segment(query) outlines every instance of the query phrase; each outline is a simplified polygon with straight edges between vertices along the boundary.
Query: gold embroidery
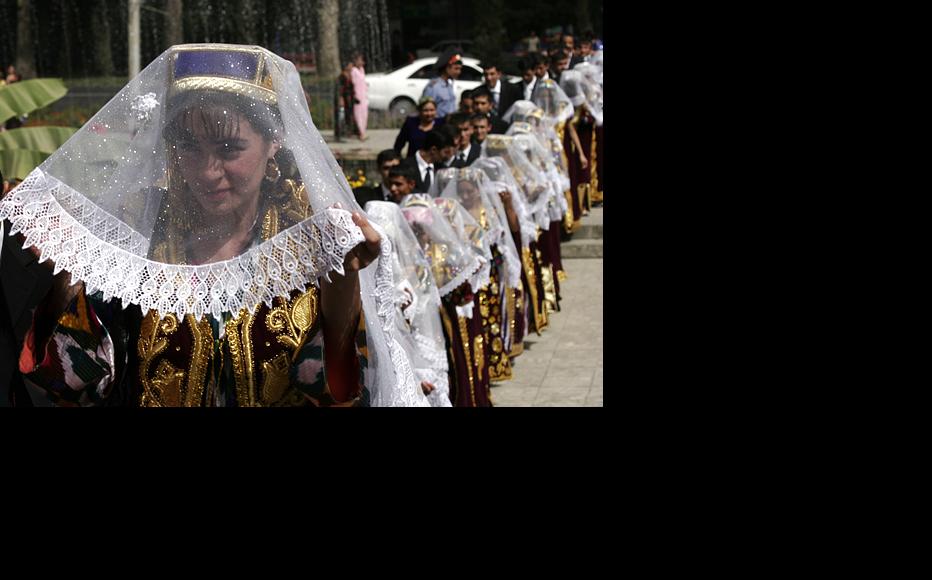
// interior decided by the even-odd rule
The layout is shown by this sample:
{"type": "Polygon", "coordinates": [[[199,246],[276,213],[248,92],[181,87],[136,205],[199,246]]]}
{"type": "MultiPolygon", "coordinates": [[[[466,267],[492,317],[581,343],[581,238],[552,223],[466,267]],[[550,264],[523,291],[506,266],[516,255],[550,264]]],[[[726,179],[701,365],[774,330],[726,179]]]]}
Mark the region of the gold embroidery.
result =
{"type": "Polygon", "coordinates": [[[483,289],[478,293],[479,303],[479,313],[484,319],[489,317],[490,313],[489,294],[487,290],[483,289]]]}
{"type": "Polygon", "coordinates": [[[193,315],[189,314],[185,319],[192,334],[192,344],[191,361],[188,373],[187,385],[184,402],[185,406],[202,406],[205,380],[208,364],[213,353],[213,346],[212,331],[210,323],[206,316],[198,322],[193,315]]]}
{"type": "Polygon", "coordinates": [[[550,266],[544,266],[541,271],[544,290],[544,306],[550,314],[557,311],[557,307],[556,292],[554,282],[553,271],[550,266]]]}
{"type": "MultiPolygon", "coordinates": [[[[476,381],[482,381],[483,373],[485,366],[485,353],[484,349],[485,347],[484,336],[480,334],[475,337],[473,348],[474,348],[474,355],[476,367],[476,381]]],[[[473,405],[476,406],[475,393],[473,390],[473,405]]]]}
{"type": "Polygon", "coordinates": [[[534,266],[532,254],[529,248],[523,248],[522,253],[522,260],[525,272],[528,282],[528,287],[530,295],[530,307],[534,316],[535,326],[535,332],[540,336],[542,330],[546,325],[546,315],[539,306],[539,302],[537,290],[537,278],[534,266]]]}
{"type": "Polygon", "coordinates": [[[473,368],[470,353],[470,342],[468,334],[467,325],[465,318],[461,316],[457,316],[460,334],[467,370],[468,380],[470,387],[470,399],[473,407],[476,406],[474,378],[473,368]]]}
{"type": "Polygon", "coordinates": [[[175,332],[178,326],[177,318],[171,314],[160,320],[156,311],[149,311],[141,323],[139,340],[136,347],[140,358],[140,380],[143,387],[143,391],[140,402],[142,406],[164,406],[166,399],[175,401],[180,405],[180,388],[184,377],[183,372],[177,382],[178,389],[173,393],[167,391],[167,387],[174,383],[174,378],[179,371],[163,360],[161,364],[157,365],[155,375],[150,379],[149,369],[154,359],[168,347],[168,336],[175,332]]]}
{"type": "Polygon", "coordinates": [[[289,386],[289,371],[291,362],[286,352],[282,352],[273,359],[262,363],[263,376],[262,395],[263,402],[270,404],[276,403],[283,397],[289,386]]]}
{"type": "Polygon", "coordinates": [[[158,406],[177,407],[182,406],[182,401],[181,397],[183,381],[185,377],[184,372],[172,366],[168,361],[163,359],[158,365],[149,385],[148,385],[151,390],[151,400],[149,406],[158,406]]]}
{"type": "Polygon", "coordinates": [[[252,314],[245,309],[241,309],[235,317],[226,323],[226,337],[231,357],[231,364],[237,396],[237,406],[255,406],[254,399],[251,395],[250,383],[247,378],[245,355],[239,330],[245,321],[252,318],[252,314]]]}
{"type": "Polygon", "coordinates": [[[263,240],[268,240],[279,232],[279,215],[277,206],[272,206],[266,213],[263,219],[262,228],[262,236],[263,240]]]}
{"type": "Polygon", "coordinates": [[[601,185],[599,182],[597,169],[599,161],[597,158],[597,134],[595,125],[593,125],[592,132],[590,166],[590,194],[593,202],[598,203],[603,202],[603,197],[601,189],[601,185]]]}
{"type": "Polygon", "coordinates": [[[518,296],[518,289],[506,289],[506,312],[508,317],[510,329],[510,334],[512,342],[511,348],[508,354],[512,356],[516,345],[515,341],[516,335],[516,311],[519,307],[517,302],[521,299],[518,296]]]}
{"type": "Polygon", "coordinates": [[[574,206],[571,191],[566,189],[564,196],[567,202],[567,211],[565,215],[563,224],[565,231],[569,234],[573,233],[581,220],[575,219],[574,212],[574,206]]]}
{"type": "Polygon", "coordinates": [[[282,302],[270,311],[266,318],[266,325],[269,330],[278,334],[275,339],[281,344],[292,349],[292,361],[296,358],[301,346],[307,338],[307,334],[316,320],[318,311],[316,288],[312,288],[289,302],[282,302]]]}

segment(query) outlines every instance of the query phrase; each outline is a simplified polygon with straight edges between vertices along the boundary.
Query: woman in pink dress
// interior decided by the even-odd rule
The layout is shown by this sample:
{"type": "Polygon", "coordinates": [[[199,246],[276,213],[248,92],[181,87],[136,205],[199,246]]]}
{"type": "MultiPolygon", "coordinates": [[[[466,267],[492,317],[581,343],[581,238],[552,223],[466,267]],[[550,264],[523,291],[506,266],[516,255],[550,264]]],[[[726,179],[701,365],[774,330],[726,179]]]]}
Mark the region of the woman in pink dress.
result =
{"type": "Polygon", "coordinates": [[[351,75],[354,89],[355,99],[355,103],[353,108],[354,116],[359,132],[359,137],[361,141],[367,140],[366,132],[368,113],[368,88],[365,81],[364,58],[361,54],[357,53],[354,60],[354,65],[351,75]]]}

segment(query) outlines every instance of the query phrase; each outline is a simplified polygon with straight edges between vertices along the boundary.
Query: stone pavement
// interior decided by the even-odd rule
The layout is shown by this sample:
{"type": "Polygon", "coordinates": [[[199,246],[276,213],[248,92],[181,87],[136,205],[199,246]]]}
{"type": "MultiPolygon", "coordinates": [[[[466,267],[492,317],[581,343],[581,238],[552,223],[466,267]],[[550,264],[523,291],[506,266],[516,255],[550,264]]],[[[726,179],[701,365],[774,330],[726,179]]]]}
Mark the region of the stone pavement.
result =
{"type": "MultiPolygon", "coordinates": [[[[507,407],[554,407],[603,406],[603,262],[599,247],[599,258],[562,259],[568,277],[561,285],[561,312],[551,313],[548,328],[539,336],[532,334],[525,339],[525,351],[513,361],[513,376],[512,380],[492,384],[493,405],[507,407]]],[[[592,214],[583,219],[583,224],[601,223],[602,208],[594,208],[592,214]]],[[[578,231],[571,243],[577,242],[578,231]]],[[[601,239],[601,228],[597,235],[601,239]]]]}
{"type": "Polygon", "coordinates": [[[321,134],[334,155],[339,158],[353,160],[374,160],[380,151],[392,148],[400,129],[375,129],[368,132],[366,141],[362,142],[357,137],[343,137],[340,142],[335,142],[332,130],[320,130],[321,134]]]}

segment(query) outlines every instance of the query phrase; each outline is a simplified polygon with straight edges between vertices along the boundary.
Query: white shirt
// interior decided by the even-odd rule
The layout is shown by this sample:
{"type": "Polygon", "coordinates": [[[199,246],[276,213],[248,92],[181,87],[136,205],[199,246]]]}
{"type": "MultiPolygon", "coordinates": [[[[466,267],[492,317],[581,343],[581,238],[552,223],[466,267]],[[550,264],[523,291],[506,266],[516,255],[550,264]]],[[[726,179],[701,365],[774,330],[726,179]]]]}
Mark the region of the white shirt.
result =
{"type": "Polygon", "coordinates": [[[469,154],[471,150],[471,141],[470,143],[466,149],[462,150],[457,153],[457,156],[462,156],[463,161],[465,162],[469,158],[469,154]]]}
{"type": "Polygon", "coordinates": [[[381,189],[383,197],[384,200],[389,201],[393,201],[394,199],[389,188],[386,187],[384,183],[382,184],[381,185],[381,189]]]}
{"type": "Polygon", "coordinates": [[[531,100],[531,96],[534,88],[537,82],[536,75],[530,83],[526,84],[524,88],[524,100],[531,100]]]}
{"type": "MultiPolygon", "coordinates": [[[[426,179],[428,167],[433,171],[433,164],[428,163],[422,158],[420,149],[415,154],[419,172],[420,173],[422,182],[426,179]]],[[[431,176],[431,180],[433,183],[433,174],[431,176]]]]}
{"type": "Polygon", "coordinates": [[[493,106],[497,109],[500,101],[501,89],[502,83],[500,79],[498,79],[494,88],[490,88],[490,92],[492,93],[493,97],[493,106]]]}

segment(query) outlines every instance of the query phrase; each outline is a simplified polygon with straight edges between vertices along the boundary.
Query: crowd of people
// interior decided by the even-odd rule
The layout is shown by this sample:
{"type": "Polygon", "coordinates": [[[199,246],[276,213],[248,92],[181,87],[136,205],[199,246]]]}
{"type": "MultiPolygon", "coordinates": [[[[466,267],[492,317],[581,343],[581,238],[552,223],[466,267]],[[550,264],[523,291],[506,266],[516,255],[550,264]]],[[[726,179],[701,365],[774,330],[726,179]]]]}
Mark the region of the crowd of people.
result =
{"type": "MultiPolygon", "coordinates": [[[[513,377],[511,361],[522,353],[526,335],[543,332],[560,307],[563,270],[559,243],[602,198],[602,53],[596,50],[571,68],[572,54],[530,55],[521,66],[527,73],[519,83],[507,83],[494,63],[485,63],[485,85],[451,102],[462,61],[456,52],[442,55],[413,120],[402,129],[394,148],[378,154],[382,183],[352,191],[312,122],[294,65],[261,48],[203,44],[173,46],[120,92],[98,115],[0,201],[0,222],[9,232],[0,251],[0,303],[0,404],[175,406],[492,406],[491,383],[513,377]]],[[[352,107],[365,104],[354,92],[352,107]]]]}
{"type": "Polygon", "coordinates": [[[503,79],[498,63],[484,63],[484,84],[456,98],[455,84],[462,66],[460,55],[451,50],[437,58],[437,76],[426,86],[416,114],[405,121],[392,149],[380,152],[376,160],[383,182],[354,190],[354,195],[367,214],[389,232],[400,267],[397,302],[404,321],[400,334],[410,337],[421,385],[434,406],[491,406],[491,383],[512,378],[511,360],[522,353],[525,336],[546,330],[551,315],[560,309],[560,282],[566,279],[559,244],[570,237],[593,205],[602,204],[601,153],[603,140],[602,54],[585,42],[577,53],[570,42],[548,56],[533,53],[521,62],[522,80],[512,84],[503,79]]]}

